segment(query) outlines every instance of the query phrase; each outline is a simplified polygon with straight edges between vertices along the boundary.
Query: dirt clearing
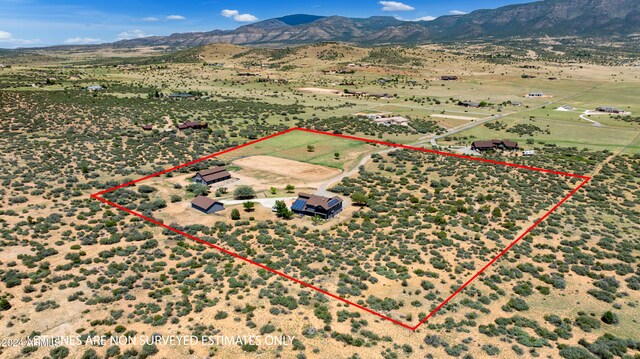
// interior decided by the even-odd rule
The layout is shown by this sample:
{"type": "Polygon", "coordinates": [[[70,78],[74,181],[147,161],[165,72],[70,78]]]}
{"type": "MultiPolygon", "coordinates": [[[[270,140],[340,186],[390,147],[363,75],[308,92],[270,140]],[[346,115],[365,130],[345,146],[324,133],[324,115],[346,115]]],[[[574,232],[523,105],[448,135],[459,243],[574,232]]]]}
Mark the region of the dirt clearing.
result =
{"type": "Polygon", "coordinates": [[[308,92],[320,94],[332,94],[337,95],[341,93],[341,91],[333,89],[317,88],[299,88],[298,91],[308,92]]]}
{"type": "Polygon", "coordinates": [[[439,114],[433,114],[429,116],[431,117],[438,118],[453,119],[471,121],[479,119],[475,117],[459,116],[455,115],[439,114]]]}
{"type": "Polygon", "coordinates": [[[233,164],[246,169],[261,171],[267,172],[296,179],[312,181],[316,180],[329,179],[341,173],[338,169],[307,163],[282,158],[267,156],[250,156],[233,161],[233,164]]]}

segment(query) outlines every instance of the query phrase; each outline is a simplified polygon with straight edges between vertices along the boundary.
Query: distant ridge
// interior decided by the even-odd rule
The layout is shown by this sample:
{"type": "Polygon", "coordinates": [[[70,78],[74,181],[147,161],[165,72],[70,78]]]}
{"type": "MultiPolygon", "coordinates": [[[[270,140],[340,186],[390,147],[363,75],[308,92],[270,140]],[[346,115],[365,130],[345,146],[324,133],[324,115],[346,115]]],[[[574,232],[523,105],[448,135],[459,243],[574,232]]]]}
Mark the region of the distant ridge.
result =
{"type": "Polygon", "coordinates": [[[310,23],[320,19],[324,18],[324,16],[320,16],[304,14],[296,14],[294,15],[290,15],[282,17],[276,19],[286,24],[291,26],[295,26],[310,23]]]}
{"type": "Polygon", "coordinates": [[[338,16],[320,16],[301,14],[280,17],[242,26],[234,30],[185,33],[118,41],[110,44],[98,45],[119,48],[147,46],[164,46],[180,48],[194,47],[214,43],[225,43],[243,45],[277,46],[313,43],[327,41],[338,41],[364,45],[395,44],[410,44],[464,40],[543,36],[571,36],[584,37],[626,35],[640,32],[640,0],[544,0],[521,4],[511,5],[495,9],[474,11],[468,14],[442,16],[432,21],[404,21],[391,17],[350,18],[338,16]]]}

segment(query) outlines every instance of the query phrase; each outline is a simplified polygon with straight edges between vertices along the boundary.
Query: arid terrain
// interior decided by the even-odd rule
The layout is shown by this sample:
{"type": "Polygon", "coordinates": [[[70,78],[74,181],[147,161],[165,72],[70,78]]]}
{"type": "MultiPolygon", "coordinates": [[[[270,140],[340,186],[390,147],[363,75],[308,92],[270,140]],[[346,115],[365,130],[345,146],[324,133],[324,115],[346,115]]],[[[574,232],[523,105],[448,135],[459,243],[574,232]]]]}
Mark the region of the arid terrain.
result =
{"type": "Polygon", "coordinates": [[[0,144],[3,148],[0,182],[0,357],[14,358],[159,358],[250,357],[273,358],[435,358],[458,357],[632,358],[640,356],[640,67],[626,58],[618,60],[523,51],[519,46],[464,42],[448,45],[360,47],[335,42],[268,49],[218,44],[172,52],[146,47],[124,52],[105,49],[98,52],[33,50],[23,58],[0,55],[0,110],[0,144]],[[291,207],[300,192],[344,199],[344,210],[329,219],[275,211],[278,200],[291,207]],[[232,178],[207,186],[194,183],[193,174],[217,166],[225,166],[232,178]],[[221,203],[225,208],[209,215],[193,208],[191,202],[201,194],[221,203]],[[75,336],[78,342],[39,346],[28,338],[75,336]],[[204,343],[202,337],[260,337],[262,342],[204,343]],[[445,155],[354,140],[348,136],[450,153],[445,155]],[[154,336],[198,338],[192,343],[141,342],[154,336]],[[485,270],[487,264],[542,218],[541,222],[485,270]],[[503,142],[486,151],[473,150],[472,143],[503,142]],[[293,128],[303,128],[261,141],[245,144],[293,128]],[[127,337],[138,341],[112,344],[109,339],[127,337]],[[103,191],[100,197],[121,207],[111,206],[90,196],[103,191]],[[109,189],[141,178],[145,180],[113,190],[109,189]],[[290,278],[331,293],[325,295],[290,278]],[[520,167],[498,166],[494,161],[513,163],[520,167]]]}

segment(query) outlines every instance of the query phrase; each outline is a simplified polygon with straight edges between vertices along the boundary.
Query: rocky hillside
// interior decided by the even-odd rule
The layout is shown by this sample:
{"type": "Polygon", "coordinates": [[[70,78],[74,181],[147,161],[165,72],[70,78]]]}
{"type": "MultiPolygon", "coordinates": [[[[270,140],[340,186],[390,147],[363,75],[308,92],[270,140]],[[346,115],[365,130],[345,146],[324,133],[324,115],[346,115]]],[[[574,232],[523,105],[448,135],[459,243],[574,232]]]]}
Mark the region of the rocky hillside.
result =
{"type": "Polygon", "coordinates": [[[215,43],[224,43],[248,45],[280,45],[314,43],[325,41],[335,41],[350,42],[364,45],[383,44],[409,44],[444,41],[537,36],[598,36],[625,35],[640,32],[640,0],[544,0],[522,4],[512,5],[490,10],[478,10],[465,15],[443,16],[431,21],[404,21],[391,17],[349,18],[338,16],[293,15],[266,20],[227,31],[219,30],[204,32],[175,34],[120,41],[109,45],[113,47],[163,46],[178,47],[192,47],[215,43]]]}

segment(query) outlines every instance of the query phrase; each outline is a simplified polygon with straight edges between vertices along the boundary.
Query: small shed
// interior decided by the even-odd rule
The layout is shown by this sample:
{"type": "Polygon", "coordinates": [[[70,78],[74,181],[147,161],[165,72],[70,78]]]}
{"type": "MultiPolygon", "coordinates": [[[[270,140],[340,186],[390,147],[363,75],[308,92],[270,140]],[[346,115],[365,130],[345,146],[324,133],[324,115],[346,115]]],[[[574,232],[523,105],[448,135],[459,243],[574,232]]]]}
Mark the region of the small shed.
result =
{"type": "Polygon", "coordinates": [[[197,196],[191,203],[193,208],[207,214],[209,214],[221,211],[225,208],[223,203],[214,200],[206,196],[197,196]]]}

